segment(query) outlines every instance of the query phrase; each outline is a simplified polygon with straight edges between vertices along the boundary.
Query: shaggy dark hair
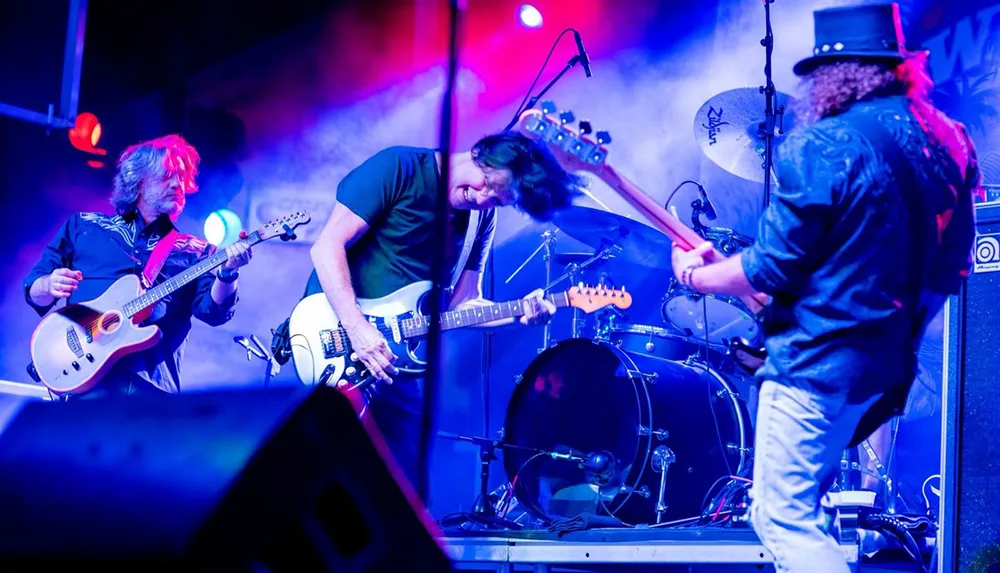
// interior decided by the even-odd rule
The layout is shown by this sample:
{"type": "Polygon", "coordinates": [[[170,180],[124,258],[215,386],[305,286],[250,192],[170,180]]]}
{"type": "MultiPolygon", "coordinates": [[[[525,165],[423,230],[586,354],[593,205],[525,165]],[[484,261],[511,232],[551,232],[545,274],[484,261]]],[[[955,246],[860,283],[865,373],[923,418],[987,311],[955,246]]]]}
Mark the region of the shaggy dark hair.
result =
{"type": "Polygon", "coordinates": [[[118,214],[124,214],[132,210],[137,203],[140,184],[152,178],[163,178],[169,175],[173,168],[167,165],[165,158],[169,155],[179,156],[184,161],[187,169],[186,176],[189,182],[186,188],[186,193],[193,193],[198,189],[194,183],[200,161],[200,156],[194,147],[178,134],[165,136],[133,145],[124,150],[119,157],[117,165],[118,170],[114,178],[114,188],[110,198],[110,202],[118,214]]]}
{"type": "Polygon", "coordinates": [[[514,204],[517,209],[537,221],[550,221],[554,212],[570,206],[574,197],[580,195],[585,180],[566,171],[546,146],[522,134],[513,131],[483,137],[472,147],[472,158],[479,168],[507,169],[512,173],[509,186],[515,197],[514,204]]]}
{"type": "Polygon", "coordinates": [[[883,95],[904,94],[916,102],[930,105],[929,97],[934,85],[926,69],[926,53],[910,53],[903,63],[867,59],[849,60],[823,65],[817,68],[806,77],[809,95],[806,114],[811,121],[845,112],[852,104],[872,95],[883,95]]]}

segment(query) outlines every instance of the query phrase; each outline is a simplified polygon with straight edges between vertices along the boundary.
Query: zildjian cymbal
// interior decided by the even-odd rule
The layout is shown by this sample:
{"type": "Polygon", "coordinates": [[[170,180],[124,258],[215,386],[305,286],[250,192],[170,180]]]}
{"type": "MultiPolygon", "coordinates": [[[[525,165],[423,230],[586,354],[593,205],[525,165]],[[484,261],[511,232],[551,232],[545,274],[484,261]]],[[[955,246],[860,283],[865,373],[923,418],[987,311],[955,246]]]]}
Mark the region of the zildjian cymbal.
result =
{"type": "MultiPolygon", "coordinates": [[[[764,182],[765,140],[765,97],[758,88],[738,88],[715,95],[702,105],[695,118],[694,129],[696,140],[707,157],[727,171],[744,179],[760,183],[764,182]]],[[[790,132],[793,127],[795,119],[790,107],[794,99],[780,91],[777,95],[777,108],[784,106],[784,113],[777,116],[775,128],[774,150],[783,139],[783,134],[790,132]]]]}

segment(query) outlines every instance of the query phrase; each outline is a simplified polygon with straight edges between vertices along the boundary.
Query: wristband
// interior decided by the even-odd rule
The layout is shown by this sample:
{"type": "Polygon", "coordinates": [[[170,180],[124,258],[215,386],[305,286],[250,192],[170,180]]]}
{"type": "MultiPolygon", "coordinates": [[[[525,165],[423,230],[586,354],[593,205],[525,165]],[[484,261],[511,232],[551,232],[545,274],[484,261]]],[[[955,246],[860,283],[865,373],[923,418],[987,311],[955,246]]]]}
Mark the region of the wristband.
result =
{"type": "Polygon", "coordinates": [[[225,284],[231,284],[235,282],[239,277],[239,272],[237,271],[226,272],[226,270],[222,269],[216,274],[216,278],[221,282],[225,284]]]}

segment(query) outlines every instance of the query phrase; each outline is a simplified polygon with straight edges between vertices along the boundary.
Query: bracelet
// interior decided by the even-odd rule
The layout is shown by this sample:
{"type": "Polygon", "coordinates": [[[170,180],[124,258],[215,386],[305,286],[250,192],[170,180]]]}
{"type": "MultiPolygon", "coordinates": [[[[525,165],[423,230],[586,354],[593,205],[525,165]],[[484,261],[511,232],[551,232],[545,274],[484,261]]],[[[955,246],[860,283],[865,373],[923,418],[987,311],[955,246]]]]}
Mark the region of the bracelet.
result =
{"type": "Polygon", "coordinates": [[[237,271],[227,272],[223,269],[216,273],[216,278],[221,282],[225,284],[231,284],[235,282],[239,277],[239,272],[237,271]]]}
{"type": "Polygon", "coordinates": [[[682,285],[689,289],[693,291],[698,292],[693,283],[693,271],[699,267],[693,265],[684,268],[681,273],[681,281],[682,285]]]}

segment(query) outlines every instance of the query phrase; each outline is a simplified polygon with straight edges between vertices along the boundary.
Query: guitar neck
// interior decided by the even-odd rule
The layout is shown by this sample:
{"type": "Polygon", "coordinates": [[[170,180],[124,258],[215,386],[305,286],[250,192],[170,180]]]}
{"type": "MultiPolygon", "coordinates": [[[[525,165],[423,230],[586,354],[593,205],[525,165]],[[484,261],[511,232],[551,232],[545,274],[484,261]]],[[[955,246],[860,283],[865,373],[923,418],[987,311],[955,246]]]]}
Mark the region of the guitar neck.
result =
{"type": "MultiPolygon", "coordinates": [[[[123,311],[130,317],[156,304],[161,300],[208,272],[223,264],[228,258],[225,250],[221,250],[177,275],[146,291],[142,295],[123,305],[123,311]]],[[[256,231],[237,243],[250,247],[262,241],[259,231],[256,231]]]]}
{"type": "MultiPolygon", "coordinates": [[[[666,209],[609,165],[604,165],[601,169],[595,170],[595,174],[648,219],[657,228],[664,233],[683,250],[691,250],[707,241],[669,213],[666,209]]],[[[761,293],[750,294],[739,297],[752,312],[756,313],[769,303],[769,297],[761,293]]]]}
{"type": "MultiPolygon", "coordinates": [[[[508,318],[518,318],[525,314],[523,300],[515,300],[487,305],[449,311],[439,314],[441,330],[447,330],[475,326],[508,318]]],[[[401,320],[401,327],[405,338],[424,336],[428,334],[430,326],[430,317],[422,315],[401,320]]],[[[569,305],[569,295],[566,291],[544,297],[557,307],[564,307],[569,305]]]]}
{"type": "Polygon", "coordinates": [[[704,243],[704,239],[671,214],[663,207],[635,185],[609,165],[605,165],[602,169],[597,170],[595,174],[648,219],[657,228],[669,237],[683,249],[690,250],[704,243]]]}

